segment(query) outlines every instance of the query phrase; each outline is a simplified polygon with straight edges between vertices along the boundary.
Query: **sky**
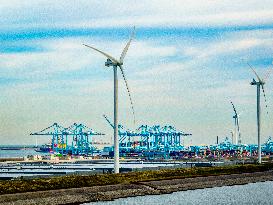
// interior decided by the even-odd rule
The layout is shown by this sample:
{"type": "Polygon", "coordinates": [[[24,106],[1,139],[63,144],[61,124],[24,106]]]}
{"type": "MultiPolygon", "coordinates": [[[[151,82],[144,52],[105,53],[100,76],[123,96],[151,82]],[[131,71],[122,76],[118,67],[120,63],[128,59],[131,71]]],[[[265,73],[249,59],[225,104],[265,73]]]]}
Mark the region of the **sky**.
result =
{"type": "MultiPolygon", "coordinates": [[[[179,130],[193,135],[185,139],[186,144],[214,144],[218,135],[221,141],[234,130],[232,101],[240,114],[240,124],[243,143],[257,143],[256,110],[256,88],[249,84],[255,76],[246,63],[251,64],[262,78],[266,78],[265,89],[268,107],[267,111],[263,96],[261,96],[262,108],[262,141],[266,140],[273,132],[273,74],[266,79],[268,70],[272,69],[273,53],[273,1],[244,0],[211,0],[207,1],[199,0],[149,0],[58,0],[0,0],[0,91],[0,144],[34,144],[36,139],[28,134],[44,129],[55,122],[67,127],[74,123],[83,123],[95,130],[107,134],[94,139],[101,141],[111,142],[113,130],[101,115],[106,114],[112,121],[113,115],[113,69],[104,66],[105,57],[81,45],[85,43],[94,46],[118,58],[130,36],[132,29],[136,26],[136,35],[124,60],[124,69],[132,95],[136,116],[136,124],[134,124],[128,95],[120,72],[119,75],[119,122],[128,129],[133,130],[142,124],[155,125],[173,125],[179,130]]],[[[50,142],[48,137],[39,137],[38,143],[50,142]]]]}

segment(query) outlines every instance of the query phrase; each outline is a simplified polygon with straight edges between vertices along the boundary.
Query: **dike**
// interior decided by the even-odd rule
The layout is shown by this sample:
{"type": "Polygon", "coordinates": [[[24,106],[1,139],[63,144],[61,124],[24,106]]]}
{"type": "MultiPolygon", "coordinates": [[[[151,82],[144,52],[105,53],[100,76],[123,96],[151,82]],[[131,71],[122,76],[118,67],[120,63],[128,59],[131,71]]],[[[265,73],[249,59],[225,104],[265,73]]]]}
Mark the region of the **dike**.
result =
{"type": "Polygon", "coordinates": [[[264,164],[262,165],[241,165],[221,167],[180,169],[166,170],[135,172],[120,174],[110,174],[86,176],[76,176],[60,177],[41,179],[26,180],[0,181],[0,204],[60,204],[80,204],[89,202],[113,200],[118,198],[148,195],[153,194],[168,194],[173,192],[215,187],[238,185],[266,181],[273,181],[273,164],[264,164]],[[93,181],[83,181],[93,179],[93,181]],[[65,188],[60,188],[62,184],[65,188]],[[67,182],[70,178],[70,183],[67,182]]]}

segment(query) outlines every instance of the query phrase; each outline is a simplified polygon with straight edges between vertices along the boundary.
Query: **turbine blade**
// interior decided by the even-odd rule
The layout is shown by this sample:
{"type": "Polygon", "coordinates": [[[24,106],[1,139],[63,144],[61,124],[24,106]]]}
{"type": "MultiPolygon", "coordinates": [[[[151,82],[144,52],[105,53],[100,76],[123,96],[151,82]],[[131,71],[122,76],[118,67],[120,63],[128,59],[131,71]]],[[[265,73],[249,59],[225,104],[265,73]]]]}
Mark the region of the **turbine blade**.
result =
{"type": "Polygon", "coordinates": [[[249,63],[247,63],[248,65],[252,70],[256,76],[258,78],[259,82],[263,82],[254,69],[249,63]]]}
{"type": "Polygon", "coordinates": [[[123,63],[123,61],[130,45],[130,44],[134,37],[135,33],[135,27],[134,27],[132,32],[131,35],[130,39],[129,40],[124,48],[120,57],[120,62],[123,63]]]}
{"type": "Polygon", "coordinates": [[[96,51],[107,57],[107,58],[111,60],[115,63],[119,63],[119,61],[115,59],[115,58],[108,54],[98,49],[88,45],[84,44],[83,45],[96,51]]]}
{"type": "Polygon", "coordinates": [[[237,112],[234,105],[232,101],[231,100],[232,107],[233,105],[233,109],[234,111],[236,116],[237,116],[237,112]]]}
{"type": "Polygon", "coordinates": [[[265,93],[264,86],[262,83],[261,88],[262,86],[263,95],[264,97],[266,110],[267,114],[269,114],[268,111],[267,99],[265,93]]]}
{"type": "Polygon", "coordinates": [[[103,116],[111,127],[114,128],[114,126],[110,121],[106,115],[103,115],[103,116]]]}
{"type": "Polygon", "coordinates": [[[119,66],[124,80],[126,85],[127,90],[130,100],[131,107],[133,115],[134,121],[134,125],[135,123],[135,113],[132,99],[130,91],[127,80],[126,79],[123,68],[121,65],[119,66]]]}

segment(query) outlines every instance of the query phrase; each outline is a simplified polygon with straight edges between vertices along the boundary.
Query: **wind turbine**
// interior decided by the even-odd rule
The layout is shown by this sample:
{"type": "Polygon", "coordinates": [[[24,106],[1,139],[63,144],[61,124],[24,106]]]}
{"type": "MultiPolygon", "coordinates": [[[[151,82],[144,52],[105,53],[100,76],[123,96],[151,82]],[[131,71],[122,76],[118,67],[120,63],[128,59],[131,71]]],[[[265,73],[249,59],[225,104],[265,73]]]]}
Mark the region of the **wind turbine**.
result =
{"type": "Polygon", "coordinates": [[[239,118],[240,114],[238,114],[234,105],[232,101],[231,102],[235,115],[233,116],[234,120],[235,128],[234,132],[235,140],[235,144],[241,144],[241,136],[239,122],[239,118]]]}
{"type": "Polygon", "coordinates": [[[134,122],[135,124],[135,115],[133,103],[131,96],[131,95],[127,81],[124,72],[123,66],[123,61],[130,45],[131,41],[133,40],[135,31],[135,26],[129,40],[124,48],[122,52],[119,60],[116,59],[110,55],[94,47],[84,44],[83,45],[96,51],[107,57],[107,59],[104,65],[108,67],[112,66],[113,67],[114,75],[114,173],[119,173],[119,149],[118,128],[118,83],[117,68],[118,66],[120,70],[126,85],[127,90],[130,100],[132,112],[133,112],[134,122]]]}
{"type": "MultiPolygon", "coordinates": [[[[262,88],[263,93],[266,105],[266,109],[267,107],[267,103],[264,88],[265,80],[261,79],[258,75],[254,69],[251,65],[247,63],[248,65],[251,69],[257,78],[259,80],[257,81],[253,78],[252,82],[249,84],[254,85],[258,86],[257,87],[257,123],[258,145],[258,163],[261,163],[261,141],[260,136],[261,128],[260,130],[261,120],[261,114],[260,97],[260,89],[262,88]]],[[[268,73],[266,77],[269,77],[269,73],[268,73]]]]}

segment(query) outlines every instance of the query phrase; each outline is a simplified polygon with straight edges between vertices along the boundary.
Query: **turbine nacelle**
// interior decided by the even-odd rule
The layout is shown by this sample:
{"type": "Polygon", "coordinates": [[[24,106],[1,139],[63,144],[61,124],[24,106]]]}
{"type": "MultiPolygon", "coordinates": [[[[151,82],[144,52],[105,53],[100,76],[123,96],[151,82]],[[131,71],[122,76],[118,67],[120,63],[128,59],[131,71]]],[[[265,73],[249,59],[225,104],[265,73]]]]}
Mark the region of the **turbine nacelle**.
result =
{"type": "Polygon", "coordinates": [[[251,85],[264,85],[265,83],[265,82],[261,80],[262,81],[256,81],[254,78],[250,84],[251,85]]]}
{"type": "Polygon", "coordinates": [[[250,85],[257,85],[257,81],[253,78],[252,83],[251,81],[250,85]]]}
{"type": "Polygon", "coordinates": [[[132,40],[133,40],[135,31],[135,26],[133,30],[133,31],[129,40],[123,50],[119,59],[115,58],[109,54],[96,48],[92,46],[86,45],[88,44],[82,44],[85,46],[91,49],[92,49],[106,57],[107,59],[105,63],[105,66],[109,67],[111,66],[116,67],[118,66],[121,72],[123,78],[125,82],[126,87],[130,100],[132,112],[133,112],[134,122],[135,124],[135,115],[133,103],[131,96],[130,90],[125,76],[123,66],[123,62],[127,52],[132,40]]]}
{"type": "Polygon", "coordinates": [[[115,65],[112,61],[108,58],[106,62],[105,61],[105,66],[109,67],[115,65]]]}
{"type": "Polygon", "coordinates": [[[256,81],[254,78],[250,84],[251,85],[263,85],[266,83],[262,80],[256,81]]]}
{"type": "Polygon", "coordinates": [[[114,62],[110,59],[108,58],[106,62],[105,61],[105,66],[109,67],[112,66],[122,66],[123,64],[123,62],[114,62]]]}

